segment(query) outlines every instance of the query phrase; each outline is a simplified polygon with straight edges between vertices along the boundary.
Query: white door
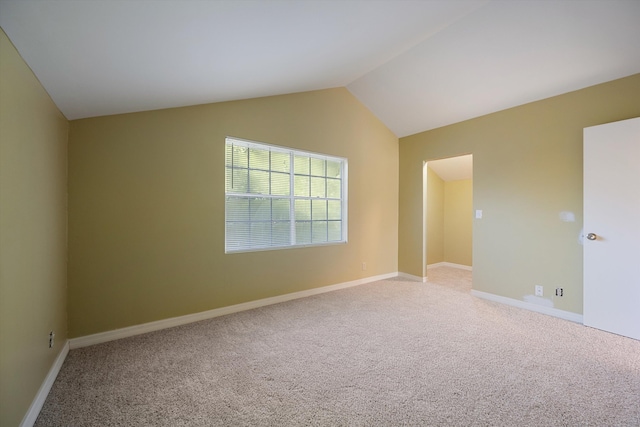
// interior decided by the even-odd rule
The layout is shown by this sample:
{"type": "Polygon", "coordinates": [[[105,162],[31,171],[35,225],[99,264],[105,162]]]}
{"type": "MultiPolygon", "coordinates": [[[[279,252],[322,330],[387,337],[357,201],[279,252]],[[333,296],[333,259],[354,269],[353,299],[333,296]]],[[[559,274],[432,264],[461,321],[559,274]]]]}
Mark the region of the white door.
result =
{"type": "Polygon", "coordinates": [[[640,340],[640,117],[584,129],[584,296],[583,319],[585,325],[633,338],[640,340]]]}

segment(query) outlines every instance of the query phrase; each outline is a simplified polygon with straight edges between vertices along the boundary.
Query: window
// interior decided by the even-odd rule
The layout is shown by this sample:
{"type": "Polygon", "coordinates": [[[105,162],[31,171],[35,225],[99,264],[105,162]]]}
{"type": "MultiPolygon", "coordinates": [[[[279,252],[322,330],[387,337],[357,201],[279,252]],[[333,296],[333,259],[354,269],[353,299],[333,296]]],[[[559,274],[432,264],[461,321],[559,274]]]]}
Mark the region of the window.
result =
{"type": "Polygon", "coordinates": [[[347,159],[305,152],[259,143],[230,138],[226,138],[225,173],[225,253],[347,242],[347,159]]]}

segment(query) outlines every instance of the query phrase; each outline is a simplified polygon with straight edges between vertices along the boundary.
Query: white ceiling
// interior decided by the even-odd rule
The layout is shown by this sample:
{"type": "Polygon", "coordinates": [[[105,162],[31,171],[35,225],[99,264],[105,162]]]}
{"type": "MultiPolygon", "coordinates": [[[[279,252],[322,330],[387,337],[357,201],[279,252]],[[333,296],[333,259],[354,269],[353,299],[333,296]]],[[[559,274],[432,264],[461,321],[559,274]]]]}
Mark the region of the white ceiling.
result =
{"type": "Polygon", "coordinates": [[[472,179],[473,172],[472,155],[466,155],[431,161],[427,163],[428,167],[432,169],[443,181],[451,181],[472,179]]]}
{"type": "Polygon", "coordinates": [[[0,24],[65,116],[71,119],[281,94],[345,86],[400,137],[640,72],[640,0],[549,0],[545,1],[407,0],[0,0],[0,24]]]}

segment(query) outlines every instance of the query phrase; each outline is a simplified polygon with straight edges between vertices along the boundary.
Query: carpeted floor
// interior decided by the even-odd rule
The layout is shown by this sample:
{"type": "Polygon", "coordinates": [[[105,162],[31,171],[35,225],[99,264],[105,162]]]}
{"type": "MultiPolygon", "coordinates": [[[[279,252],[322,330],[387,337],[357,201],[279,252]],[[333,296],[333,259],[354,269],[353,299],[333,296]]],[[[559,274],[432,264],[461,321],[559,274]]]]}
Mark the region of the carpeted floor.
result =
{"type": "Polygon", "coordinates": [[[430,272],[430,281],[425,284],[400,280],[386,280],[81,349],[71,350],[35,425],[39,426],[480,426],[640,426],[640,342],[547,316],[471,297],[471,273],[442,266],[430,272]]]}

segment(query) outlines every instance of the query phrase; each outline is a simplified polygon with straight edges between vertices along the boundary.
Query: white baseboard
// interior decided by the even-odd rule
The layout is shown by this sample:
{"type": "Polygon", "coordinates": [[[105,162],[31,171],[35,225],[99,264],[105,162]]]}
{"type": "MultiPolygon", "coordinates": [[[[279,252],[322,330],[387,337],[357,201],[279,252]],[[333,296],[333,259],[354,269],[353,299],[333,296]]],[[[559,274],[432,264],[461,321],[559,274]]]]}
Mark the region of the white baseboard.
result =
{"type": "Polygon", "coordinates": [[[413,275],[407,273],[399,272],[397,275],[397,277],[399,277],[414,281],[416,281],[426,283],[427,279],[426,277],[422,277],[413,275]]]}
{"type": "Polygon", "coordinates": [[[544,314],[583,324],[583,315],[558,309],[551,307],[534,304],[527,302],[514,299],[493,294],[475,290],[471,290],[471,295],[484,299],[517,307],[544,314]]]}
{"type": "Polygon", "coordinates": [[[459,264],[447,262],[438,262],[440,263],[436,263],[427,265],[427,269],[442,267],[444,266],[449,267],[456,268],[469,271],[472,271],[472,266],[470,266],[459,264]]]}
{"type": "Polygon", "coordinates": [[[66,358],[69,351],[69,339],[64,344],[43,382],[19,427],[32,427],[34,424],[43,406],[53,384],[66,358]]]}
{"type": "Polygon", "coordinates": [[[297,299],[351,287],[399,276],[397,272],[369,277],[361,279],[282,295],[248,302],[201,312],[142,324],[90,335],[71,339],[69,343],[70,349],[74,349],[107,342],[173,327],[204,320],[225,315],[297,299]]]}

